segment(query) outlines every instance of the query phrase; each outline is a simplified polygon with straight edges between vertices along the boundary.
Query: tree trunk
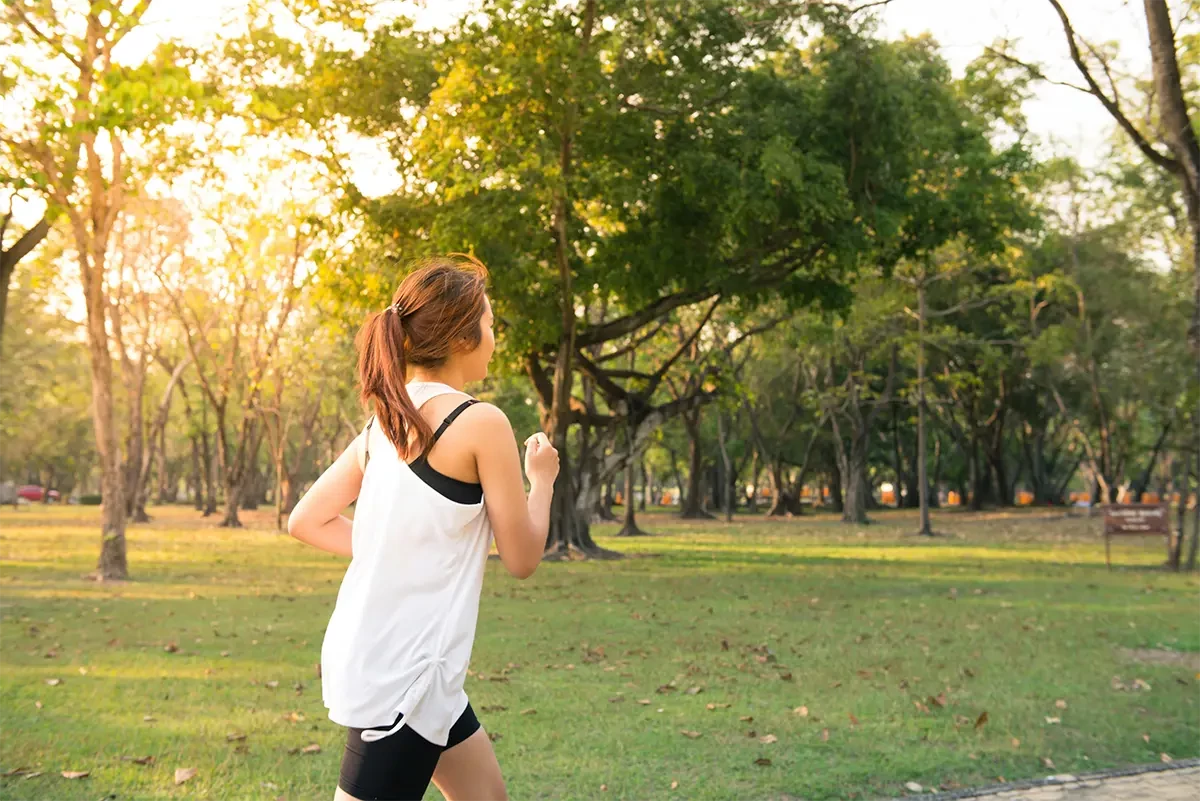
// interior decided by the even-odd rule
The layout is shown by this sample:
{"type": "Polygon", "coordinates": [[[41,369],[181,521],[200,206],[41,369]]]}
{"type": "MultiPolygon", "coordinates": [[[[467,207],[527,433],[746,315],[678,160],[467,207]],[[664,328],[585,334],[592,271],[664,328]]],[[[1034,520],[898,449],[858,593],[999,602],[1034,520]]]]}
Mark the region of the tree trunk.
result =
{"type": "Polygon", "coordinates": [[[772,506],[766,515],[780,517],[798,515],[803,512],[798,498],[790,493],[784,478],[783,464],[780,459],[771,463],[767,469],[772,495],[772,506]]]}
{"type": "Polygon", "coordinates": [[[146,372],[144,366],[140,370],[132,367],[126,372],[129,394],[128,427],[126,434],[126,449],[124,466],[126,511],[128,517],[136,524],[150,521],[143,509],[140,515],[136,508],[141,489],[143,455],[145,440],[143,400],[146,372]]]}
{"type": "Polygon", "coordinates": [[[639,503],[639,510],[645,513],[651,495],[653,490],[652,485],[652,476],[646,465],[645,457],[640,463],[642,478],[642,494],[639,503]]]}
{"type": "Polygon", "coordinates": [[[205,497],[203,508],[203,517],[207,517],[216,513],[217,507],[216,476],[217,462],[212,452],[211,442],[209,433],[206,429],[201,436],[204,473],[205,497]]]}
{"type": "Polygon", "coordinates": [[[192,471],[189,482],[192,492],[192,499],[195,511],[202,511],[204,507],[204,483],[202,476],[199,437],[193,434],[190,438],[192,458],[192,471]]]}
{"type": "Polygon", "coordinates": [[[727,433],[725,428],[724,413],[718,406],[716,411],[718,435],[718,448],[721,459],[720,463],[722,468],[719,486],[723,488],[723,505],[726,522],[732,522],[733,516],[734,493],[736,482],[736,477],[733,470],[726,440],[727,433]]]}
{"type": "Polygon", "coordinates": [[[930,518],[929,485],[927,474],[926,419],[925,396],[925,360],[924,337],[926,308],[924,279],[918,286],[919,304],[918,323],[919,328],[918,347],[918,433],[917,458],[918,488],[920,511],[920,524],[918,534],[924,536],[933,536],[930,518]]]}
{"type": "Polygon", "coordinates": [[[221,527],[238,528],[244,527],[238,516],[238,512],[244,491],[244,480],[239,480],[227,477],[225,485],[225,513],[221,523],[221,527]]]}
{"type": "MultiPolygon", "coordinates": [[[[835,513],[840,514],[844,513],[845,503],[845,498],[842,485],[840,468],[836,467],[829,472],[829,480],[830,500],[832,509],[835,513]]],[[[822,489],[822,503],[824,501],[822,489]]]]}
{"type": "Polygon", "coordinates": [[[169,468],[166,450],[166,432],[164,427],[160,430],[157,447],[159,470],[158,474],[157,503],[161,504],[174,503],[177,498],[177,485],[173,486],[173,478],[177,479],[169,468]]]}
{"type": "Polygon", "coordinates": [[[680,517],[684,519],[711,519],[711,515],[704,510],[704,502],[702,486],[703,471],[699,413],[698,409],[683,415],[683,421],[688,440],[688,471],[687,490],[682,500],[680,517]]]}
{"type": "Polygon", "coordinates": [[[1190,465],[1185,463],[1181,477],[1172,476],[1172,489],[1178,491],[1180,495],[1180,500],[1176,507],[1176,523],[1173,537],[1169,538],[1168,559],[1168,567],[1175,571],[1179,571],[1182,563],[1183,544],[1186,537],[1186,525],[1189,490],[1189,471],[1190,465]]]}
{"type": "MultiPolygon", "coordinates": [[[[644,536],[648,533],[639,528],[636,522],[634,495],[635,482],[634,465],[637,464],[634,454],[630,451],[624,472],[624,503],[623,507],[624,513],[623,525],[617,536],[644,536]]],[[[632,431],[628,438],[631,445],[633,441],[632,431]]]]}
{"type": "Polygon", "coordinates": [[[835,442],[839,442],[838,455],[840,481],[844,494],[842,509],[842,523],[868,524],[867,509],[869,489],[867,476],[868,442],[866,430],[854,430],[851,436],[849,449],[840,444],[840,437],[835,428],[835,442]]]}
{"type": "Polygon", "coordinates": [[[982,507],[983,493],[982,494],[983,482],[981,476],[978,442],[976,438],[972,436],[967,462],[968,462],[969,482],[971,487],[969,507],[972,511],[980,511],[982,507]]]}
{"type": "Polygon", "coordinates": [[[102,541],[96,576],[102,580],[123,580],[128,578],[125,531],[126,523],[125,479],[121,466],[114,416],[113,387],[113,373],[106,322],[108,306],[103,287],[104,265],[104,246],[79,230],[76,240],[84,283],[89,353],[92,379],[93,421],[101,472],[102,514],[102,541]]]}

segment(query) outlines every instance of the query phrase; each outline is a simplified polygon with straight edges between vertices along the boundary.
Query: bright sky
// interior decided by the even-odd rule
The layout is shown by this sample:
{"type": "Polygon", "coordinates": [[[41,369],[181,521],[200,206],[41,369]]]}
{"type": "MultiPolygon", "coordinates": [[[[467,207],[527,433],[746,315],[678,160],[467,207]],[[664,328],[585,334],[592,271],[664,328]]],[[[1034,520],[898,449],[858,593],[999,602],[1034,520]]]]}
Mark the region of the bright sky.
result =
{"type": "MultiPolygon", "coordinates": [[[[884,34],[890,37],[928,32],[941,44],[944,54],[957,74],[988,45],[1001,36],[1017,42],[1016,51],[1022,59],[1043,64],[1052,79],[1082,82],[1067,54],[1065,39],[1057,16],[1047,0],[894,0],[880,11],[884,34]]],[[[1060,153],[1069,153],[1088,165],[1103,161],[1113,126],[1104,108],[1093,98],[1066,87],[1040,84],[1027,108],[1032,131],[1060,153]]],[[[1123,0],[1063,0],[1077,31],[1093,43],[1115,42],[1120,48],[1122,72],[1134,75],[1149,75],[1149,49],[1142,4],[1123,0]]],[[[243,3],[238,0],[154,0],[147,32],[201,39],[214,33],[243,3]]],[[[430,0],[423,9],[399,1],[395,6],[410,9],[421,27],[438,27],[473,5],[469,0],[430,0]]],[[[1182,16],[1178,1],[1171,4],[1176,24],[1182,16]]]]}

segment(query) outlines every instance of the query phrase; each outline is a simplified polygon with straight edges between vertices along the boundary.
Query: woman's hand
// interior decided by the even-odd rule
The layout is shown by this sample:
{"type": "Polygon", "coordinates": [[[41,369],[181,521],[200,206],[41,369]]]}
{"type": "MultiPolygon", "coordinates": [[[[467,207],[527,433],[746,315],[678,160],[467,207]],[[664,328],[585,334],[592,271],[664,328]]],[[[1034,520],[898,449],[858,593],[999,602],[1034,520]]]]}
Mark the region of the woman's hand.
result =
{"type": "Polygon", "coordinates": [[[559,453],[551,444],[547,436],[542,432],[537,432],[529,437],[525,442],[526,449],[525,456],[525,471],[532,485],[543,485],[552,486],[559,472],[559,453]]]}

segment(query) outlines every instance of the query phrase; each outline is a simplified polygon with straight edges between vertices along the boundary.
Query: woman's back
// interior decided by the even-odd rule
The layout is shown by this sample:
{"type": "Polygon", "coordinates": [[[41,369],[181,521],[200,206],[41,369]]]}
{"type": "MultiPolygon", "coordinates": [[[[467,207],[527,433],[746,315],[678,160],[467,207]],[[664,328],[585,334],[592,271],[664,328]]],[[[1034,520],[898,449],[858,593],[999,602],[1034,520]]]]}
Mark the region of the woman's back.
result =
{"type": "MultiPolygon", "coordinates": [[[[370,426],[365,439],[366,463],[352,530],[353,558],[342,583],[321,654],[325,702],[335,723],[362,728],[403,713],[408,725],[430,741],[443,743],[454,719],[467,704],[463,686],[475,631],[483,572],[492,536],[480,486],[445,474],[420,458],[406,463],[378,426],[370,426]]],[[[422,407],[433,398],[452,394],[448,416],[463,412],[470,401],[446,385],[417,382],[407,385],[415,406],[422,407]]],[[[455,464],[451,421],[426,456],[438,455],[438,465],[455,464]]]]}

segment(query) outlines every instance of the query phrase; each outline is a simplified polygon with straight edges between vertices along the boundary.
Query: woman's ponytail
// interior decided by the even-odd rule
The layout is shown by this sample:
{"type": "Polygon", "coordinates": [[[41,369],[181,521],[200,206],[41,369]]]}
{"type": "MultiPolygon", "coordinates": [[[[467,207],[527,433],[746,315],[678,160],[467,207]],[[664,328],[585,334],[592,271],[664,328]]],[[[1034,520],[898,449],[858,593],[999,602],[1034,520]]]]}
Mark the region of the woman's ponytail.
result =
{"type": "Polygon", "coordinates": [[[434,369],[444,364],[456,348],[474,349],[481,341],[480,321],[486,306],[487,268],[472,256],[452,254],[424,261],[404,279],[392,298],[392,304],[383,311],[370,315],[356,338],[361,401],[366,405],[373,403],[379,425],[403,458],[424,453],[432,441],[433,432],[411,400],[406,387],[408,367],[434,369]]]}
{"type": "Polygon", "coordinates": [[[406,387],[407,380],[406,339],[402,311],[394,305],[370,317],[359,332],[356,342],[359,354],[358,368],[361,400],[365,405],[373,400],[378,424],[401,455],[407,458],[412,445],[414,453],[423,453],[432,438],[432,430],[413,404],[406,387]]]}

